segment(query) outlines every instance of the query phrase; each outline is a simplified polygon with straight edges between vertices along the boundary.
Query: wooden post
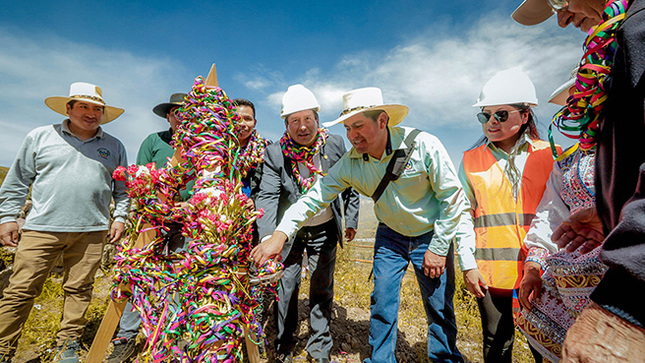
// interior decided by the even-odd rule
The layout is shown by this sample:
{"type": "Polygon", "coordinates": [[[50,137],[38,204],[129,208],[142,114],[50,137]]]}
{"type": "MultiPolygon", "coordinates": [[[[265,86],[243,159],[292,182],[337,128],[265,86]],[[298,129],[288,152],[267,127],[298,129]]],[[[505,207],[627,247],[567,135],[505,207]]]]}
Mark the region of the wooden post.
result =
{"type": "Polygon", "coordinates": [[[205,85],[207,86],[218,87],[218,81],[217,76],[216,67],[215,63],[213,63],[210,70],[208,75],[205,81],[205,85]]]}
{"type": "MultiPolygon", "coordinates": [[[[95,336],[91,347],[86,358],[86,362],[91,363],[98,363],[102,362],[113,334],[116,329],[125,307],[126,302],[115,302],[111,299],[105,314],[95,336]]],[[[152,242],[156,237],[156,230],[149,230],[140,233],[134,246],[136,248],[140,248],[152,242]]],[[[121,284],[120,288],[125,291],[129,291],[129,287],[121,284]]],[[[152,226],[144,225],[141,229],[143,230],[152,226]]],[[[176,150],[175,154],[179,153],[176,150]]]]}

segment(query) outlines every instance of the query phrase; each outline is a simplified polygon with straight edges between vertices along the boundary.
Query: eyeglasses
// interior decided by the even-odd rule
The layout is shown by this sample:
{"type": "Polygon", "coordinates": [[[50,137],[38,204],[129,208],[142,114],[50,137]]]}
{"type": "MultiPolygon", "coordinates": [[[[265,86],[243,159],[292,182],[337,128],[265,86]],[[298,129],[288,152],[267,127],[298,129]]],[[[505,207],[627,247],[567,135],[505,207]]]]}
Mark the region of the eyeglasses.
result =
{"type": "Polygon", "coordinates": [[[514,110],[510,111],[504,110],[499,110],[492,114],[485,112],[481,112],[477,114],[477,118],[480,123],[485,124],[489,121],[490,117],[493,116],[499,122],[504,122],[508,120],[509,114],[510,113],[517,112],[521,112],[521,110],[514,110]]]}
{"type": "Polygon", "coordinates": [[[557,12],[557,11],[566,9],[567,7],[568,9],[568,1],[566,0],[548,0],[548,3],[553,10],[557,12]]]}

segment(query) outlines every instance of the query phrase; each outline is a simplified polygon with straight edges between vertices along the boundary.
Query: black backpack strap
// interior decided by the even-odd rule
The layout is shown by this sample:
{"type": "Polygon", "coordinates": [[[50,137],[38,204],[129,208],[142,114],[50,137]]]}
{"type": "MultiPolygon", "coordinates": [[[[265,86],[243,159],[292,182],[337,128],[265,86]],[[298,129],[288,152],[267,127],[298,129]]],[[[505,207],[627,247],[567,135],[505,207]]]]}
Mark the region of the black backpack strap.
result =
{"type": "Polygon", "coordinates": [[[375,203],[378,201],[385,189],[391,181],[398,179],[409,161],[416,144],[414,140],[421,131],[415,128],[404,141],[407,148],[405,149],[397,149],[391,159],[386,168],[386,172],[371,197],[375,203]]]}

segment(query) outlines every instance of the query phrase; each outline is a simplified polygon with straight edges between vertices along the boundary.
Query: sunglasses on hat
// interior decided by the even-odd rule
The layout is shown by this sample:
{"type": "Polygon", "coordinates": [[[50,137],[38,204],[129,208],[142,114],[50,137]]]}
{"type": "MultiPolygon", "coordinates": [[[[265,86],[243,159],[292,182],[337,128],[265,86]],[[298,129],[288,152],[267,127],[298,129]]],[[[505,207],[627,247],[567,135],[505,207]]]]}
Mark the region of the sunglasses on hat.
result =
{"type": "Polygon", "coordinates": [[[566,0],[548,0],[548,3],[553,10],[556,11],[562,10],[568,8],[568,1],[566,0]]]}
{"type": "Polygon", "coordinates": [[[504,122],[508,120],[509,114],[510,113],[517,112],[521,112],[521,110],[514,110],[510,111],[504,110],[499,110],[492,114],[491,114],[487,112],[481,112],[477,114],[477,118],[480,123],[484,124],[488,122],[491,116],[492,116],[499,122],[504,122]]]}

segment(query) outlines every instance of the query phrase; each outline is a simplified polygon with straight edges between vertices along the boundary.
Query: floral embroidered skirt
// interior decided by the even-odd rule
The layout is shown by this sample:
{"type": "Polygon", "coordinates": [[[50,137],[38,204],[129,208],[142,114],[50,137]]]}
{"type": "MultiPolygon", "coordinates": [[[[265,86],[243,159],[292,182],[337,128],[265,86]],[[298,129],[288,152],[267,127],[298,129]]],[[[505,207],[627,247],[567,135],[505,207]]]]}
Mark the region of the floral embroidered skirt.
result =
{"type": "Polygon", "coordinates": [[[541,299],[531,299],[532,310],[520,309],[519,300],[514,299],[514,305],[516,313],[515,320],[516,325],[526,337],[529,343],[547,359],[554,362],[558,362],[562,355],[562,347],[567,331],[590,301],[589,297],[606,272],[607,266],[600,260],[599,256],[602,245],[590,252],[583,255],[578,252],[568,253],[560,251],[546,258],[546,269],[542,276],[541,299]]]}

